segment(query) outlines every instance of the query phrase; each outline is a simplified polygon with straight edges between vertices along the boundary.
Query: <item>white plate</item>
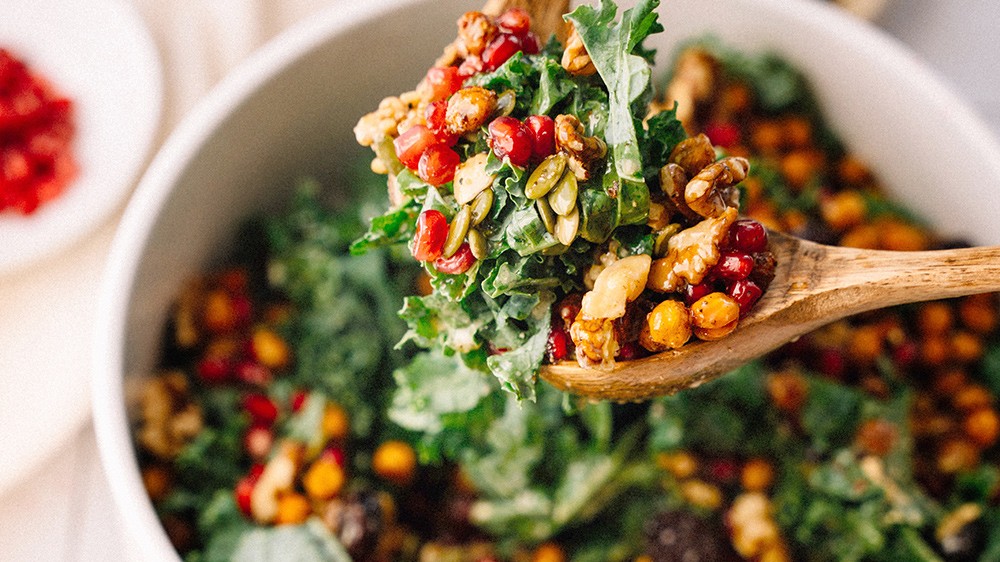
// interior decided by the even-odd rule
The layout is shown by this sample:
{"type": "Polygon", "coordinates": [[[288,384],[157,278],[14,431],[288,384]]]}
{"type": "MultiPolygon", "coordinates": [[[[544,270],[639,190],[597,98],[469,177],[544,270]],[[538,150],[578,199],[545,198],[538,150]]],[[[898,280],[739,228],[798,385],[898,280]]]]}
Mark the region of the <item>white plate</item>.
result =
{"type": "Polygon", "coordinates": [[[78,132],[76,149],[82,173],[63,195],[27,218],[0,212],[0,429],[0,493],[21,480],[82,428],[89,414],[89,344],[96,304],[94,297],[109,243],[113,220],[144,164],[158,128],[162,95],[162,82],[158,55],[144,23],[126,0],[17,0],[4,3],[4,14],[0,21],[0,47],[8,48],[77,103],[78,132]]]}
{"type": "Polygon", "coordinates": [[[162,102],[162,80],[158,56],[148,31],[131,5],[121,0],[89,0],[85,2],[58,0],[15,0],[4,4],[4,15],[0,19],[0,45],[28,64],[31,69],[52,82],[54,88],[74,101],[77,130],[74,148],[80,170],[78,176],[58,198],[43,205],[31,216],[9,211],[0,212],[0,275],[23,268],[66,247],[91,232],[115,212],[130,191],[150,148],[158,126],[162,102]]]}

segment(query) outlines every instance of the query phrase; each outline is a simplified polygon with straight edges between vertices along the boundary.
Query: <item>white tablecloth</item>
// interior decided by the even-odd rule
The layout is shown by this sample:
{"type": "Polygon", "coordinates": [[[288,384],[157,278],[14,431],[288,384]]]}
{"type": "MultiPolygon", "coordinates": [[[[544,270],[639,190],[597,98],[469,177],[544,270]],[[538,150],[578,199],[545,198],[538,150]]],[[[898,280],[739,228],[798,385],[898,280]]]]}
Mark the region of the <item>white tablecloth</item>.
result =
{"type": "MultiPolygon", "coordinates": [[[[136,552],[121,531],[120,518],[113,504],[100,465],[93,432],[89,423],[23,480],[0,496],[0,561],[113,561],[138,560],[136,552]]],[[[205,92],[247,54],[290,24],[340,0],[134,0],[155,37],[164,64],[166,91],[161,140],[205,92]]],[[[877,23],[912,46],[964,95],[1000,135],[1000,66],[994,54],[1000,51],[1000,10],[994,0],[896,0],[877,23]]],[[[86,284],[79,294],[94,294],[116,221],[112,221],[75,248],[73,260],[53,259],[26,274],[16,286],[4,288],[22,299],[38,298],[50,283],[33,282],[69,277],[86,284]]],[[[62,353],[76,354],[81,376],[87,376],[86,342],[92,336],[84,331],[71,335],[80,339],[66,344],[62,353]]],[[[67,326],[90,326],[86,315],[94,313],[89,303],[75,307],[53,308],[51,313],[67,315],[67,326]]],[[[17,322],[16,318],[0,317],[0,322],[17,322]]]]}

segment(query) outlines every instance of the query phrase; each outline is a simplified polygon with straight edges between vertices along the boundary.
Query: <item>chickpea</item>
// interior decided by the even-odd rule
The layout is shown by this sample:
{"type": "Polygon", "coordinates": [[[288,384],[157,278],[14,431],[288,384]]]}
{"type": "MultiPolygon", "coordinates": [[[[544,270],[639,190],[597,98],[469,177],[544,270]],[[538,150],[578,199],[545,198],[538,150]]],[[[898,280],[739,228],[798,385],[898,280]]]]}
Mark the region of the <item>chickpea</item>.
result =
{"type": "Polygon", "coordinates": [[[897,438],[898,432],[897,427],[889,421],[881,419],[871,419],[866,421],[861,424],[855,437],[855,442],[860,450],[868,455],[883,456],[887,455],[891,450],[897,438]]]}
{"type": "Polygon", "coordinates": [[[781,125],[774,121],[763,121],[755,125],[751,132],[751,142],[760,152],[772,154],[780,150],[784,143],[783,131],[781,125]]]}
{"type": "Polygon", "coordinates": [[[801,190],[812,179],[813,179],[823,164],[823,159],[821,154],[814,150],[803,150],[794,151],[789,153],[781,160],[780,165],[782,175],[791,187],[796,190],[801,190]]]}
{"type": "Polygon", "coordinates": [[[978,334],[986,334],[991,332],[996,328],[998,321],[998,313],[996,308],[996,304],[993,300],[991,295],[979,295],[963,299],[958,308],[959,316],[963,324],[970,330],[978,334]]]}
{"type": "Polygon", "coordinates": [[[953,316],[951,307],[946,303],[938,301],[924,304],[920,307],[917,317],[917,326],[921,333],[927,336],[937,335],[941,335],[949,331],[953,324],[953,316]]]}
{"type": "Polygon", "coordinates": [[[964,420],[962,426],[965,433],[971,440],[984,449],[990,447],[995,444],[1000,436],[1000,418],[995,410],[991,408],[979,408],[968,415],[964,420]]]}
{"type": "Polygon", "coordinates": [[[143,468],[141,475],[143,484],[150,498],[154,503],[163,500],[171,490],[172,484],[172,477],[170,471],[165,467],[161,465],[151,465],[143,468]]]}
{"type": "Polygon", "coordinates": [[[258,361],[265,366],[274,369],[280,369],[284,368],[289,364],[291,353],[290,349],[285,340],[271,329],[263,328],[259,328],[252,333],[251,340],[251,348],[258,361]]]}
{"type": "Polygon", "coordinates": [[[657,465],[679,479],[684,479],[693,475],[696,471],[698,467],[697,459],[691,454],[685,451],[680,451],[673,453],[660,453],[657,457],[657,465]]]}
{"type": "Polygon", "coordinates": [[[867,206],[864,199],[858,191],[852,190],[846,190],[837,193],[827,198],[822,199],[820,203],[820,212],[826,224],[839,233],[864,222],[867,212],[867,206]]]}
{"type": "Polygon", "coordinates": [[[531,562],[565,562],[567,558],[565,551],[558,545],[554,543],[543,543],[536,548],[532,554],[531,558],[531,562]]]}
{"type": "Polygon", "coordinates": [[[714,292],[703,297],[694,303],[691,308],[691,322],[694,327],[695,335],[701,339],[709,341],[720,339],[735,330],[739,317],[739,306],[734,299],[721,292],[714,292]]]}
{"type": "Polygon", "coordinates": [[[720,104],[725,111],[736,113],[742,113],[749,109],[752,102],[752,94],[751,90],[747,84],[740,82],[727,84],[723,89],[720,101],[720,104]]]}
{"type": "Polygon", "coordinates": [[[377,448],[373,456],[372,463],[374,472],[384,479],[403,486],[413,480],[416,469],[416,454],[410,445],[401,441],[386,441],[377,448]]]}
{"type": "Polygon", "coordinates": [[[288,493],[280,496],[278,500],[277,513],[274,521],[276,525],[291,525],[303,523],[307,519],[311,512],[311,507],[307,499],[303,495],[296,493],[288,493]]]}
{"type": "Polygon", "coordinates": [[[746,491],[755,492],[762,492],[769,488],[773,482],[775,474],[773,466],[767,460],[759,458],[755,458],[747,461],[743,467],[741,473],[741,484],[746,491]]]}
{"type": "Polygon", "coordinates": [[[303,477],[302,481],[304,489],[311,499],[320,501],[329,499],[340,493],[346,480],[343,469],[332,459],[320,458],[313,463],[303,477]]]}
{"type": "Polygon", "coordinates": [[[953,395],[969,383],[968,376],[965,371],[959,368],[952,368],[939,373],[935,378],[933,382],[933,388],[936,393],[943,396],[949,396],[953,395]]]}
{"type": "Polygon", "coordinates": [[[806,116],[794,116],[784,120],[783,124],[784,138],[789,145],[796,148],[802,148],[807,147],[812,144],[813,136],[812,125],[806,116]]]}
{"type": "Polygon", "coordinates": [[[871,176],[869,170],[860,159],[852,155],[847,155],[837,164],[837,172],[841,180],[848,184],[857,185],[865,183],[870,180],[871,176]]]}
{"type": "Polygon", "coordinates": [[[877,227],[871,224],[861,224],[851,229],[841,237],[839,242],[840,246],[863,249],[879,249],[879,232],[877,227]]]}
{"type": "Polygon", "coordinates": [[[920,348],[921,359],[926,365],[933,366],[941,366],[949,360],[951,350],[948,339],[942,336],[933,336],[927,338],[921,343],[920,348]]]}
{"type": "Polygon", "coordinates": [[[979,452],[977,448],[967,440],[959,438],[954,438],[943,443],[938,452],[937,459],[937,468],[941,473],[948,474],[954,474],[961,471],[968,470],[976,466],[979,461],[979,452]]]}
{"type": "Polygon", "coordinates": [[[347,413],[341,406],[334,404],[328,404],[324,412],[322,420],[322,428],[323,434],[329,439],[340,440],[348,438],[350,428],[350,421],[347,413]]]}
{"type": "Polygon", "coordinates": [[[878,326],[874,325],[867,325],[857,328],[852,334],[848,343],[848,352],[851,357],[859,362],[868,364],[873,362],[882,352],[884,348],[884,340],[882,332],[878,326]]]}
{"type": "Polygon", "coordinates": [[[787,413],[796,413],[805,402],[808,394],[808,387],[805,378],[799,373],[790,370],[771,374],[767,381],[767,389],[776,408],[787,413]]]}
{"type": "Polygon", "coordinates": [[[696,479],[689,479],[681,483],[680,488],[680,492],[683,498],[689,503],[695,506],[714,511],[721,507],[723,500],[723,495],[721,490],[715,485],[696,479]]]}
{"type": "Polygon", "coordinates": [[[220,334],[233,330],[236,326],[236,313],[232,299],[227,292],[222,289],[217,289],[208,292],[204,301],[202,315],[202,322],[206,329],[213,333],[220,334]]]}
{"type": "Polygon", "coordinates": [[[639,339],[641,345],[646,349],[653,352],[680,348],[690,339],[692,332],[690,314],[687,308],[681,301],[665,300],[657,305],[646,317],[639,339]]]}
{"type": "Polygon", "coordinates": [[[992,406],[993,398],[992,394],[984,387],[978,384],[968,384],[952,396],[952,402],[955,408],[964,412],[969,412],[983,408],[988,408],[992,406]]]}
{"type": "Polygon", "coordinates": [[[928,237],[924,231],[918,227],[895,220],[890,220],[879,223],[881,229],[880,242],[880,247],[885,250],[902,251],[918,251],[927,249],[929,242],[928,237]]]}
{"type": "Polygon", "coordinates": [[[979,360],[983,354],[983,344],[981,339],[977,336],[971,333],[964,331],[958,331],[952,335],[950,340],[951,356],[957,361],[961,363],[971,363],[979,360]]]}

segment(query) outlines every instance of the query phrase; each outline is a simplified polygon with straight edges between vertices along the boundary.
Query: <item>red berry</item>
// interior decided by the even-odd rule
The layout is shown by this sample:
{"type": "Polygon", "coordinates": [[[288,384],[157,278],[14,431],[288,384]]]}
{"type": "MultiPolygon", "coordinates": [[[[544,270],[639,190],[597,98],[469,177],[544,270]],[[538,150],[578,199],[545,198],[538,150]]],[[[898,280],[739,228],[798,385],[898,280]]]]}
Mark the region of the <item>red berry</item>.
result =
{"type": "Polygon", "coordinates": [[[427,147],[439,142],[432,131],[427,127],[423,125],[415,125],[408,129],[395,139],[393,144],[398,158],[403,165],[412,170],[416,170],[418,166],[420,158],[427,147]]]}
{"type": "Polygon", "coordinates": [[[708,470],[709,478],[715,482],[723,484],[728,484],[733,482],[738,478],[739,472],[739,468],[734,460],[726,458],[718,458],[711,460],[708,464],[708,470]]]}
{"type": "Polygon", "coordinates": [[[267,367],[256,361],[250,360],[245,360],[238,363],[234,369],[235,374],[237,379],[244,383],[256,386],[265,387],[273,380],[272,372],[267,367]]]}
{"type": "Polygon", "coordinates": [[[522,49],[526,55],[535,55],[539,53],[541,49],[540,42],[538,36],[531,32],[530,32],[521,38],[522,44],[522,49]]]}
{"type": "Polygon", "coordinates": [[[732,147],[738,144],[740,140],[740,133],[739,129],[735,124],[727,122],[717,122],[706,125],[704,131],[712,143],[712,144],[726,148],[732,147]]]}
{"type": "Polygon", "coordinates": [[[461,88],[464,80],[459,71],[458,67],[448,66],[450,67],[434,67],[428,70],[426,77],[426,81],[432,92],[431,101],[445,100],[461,88]]]}
{"type": "Polygon", "coordinates": [[[761,223],[751,219],[741,219],[734,222],[729,232],[729,247],[740,252],[750,253],[754,253],[766,251],[768,247],[768,240],[767,231],[761,223]]]}
{"type": "Polygon", "coordinates": [[[918,344],[911,340],[906,340],[901,343],[893,350],[892,357],[895,364],[899,367],[909,367],[915,363],[920,353],[920,348],[918,344]]]}
{"type": "Polygon", "coordinates": [[[624,361],[629,361],[638,358],[640,353],[640,348],[636,342],[626,342],[620,346],[617,357],[617,359],[624,361]]]}
{"type": "Polygon", "coordinates": [[[276,421],[278,414],[277,404],[267,396],[261,393],[251,393],[246,396],[243,401],[243,406],[246,411],[255,425],[270,426],[276,421]]]}
{"type": "Polygon", "coordinates": [[[685,288],[685,303],[690,306],[701,298],[715,291],[714,290],[709,283],[701,283],[696,285],[687,285],[685,288]]]}
{"type": "Polygon", "coordinates": [[[527,165],[534,151],[532,137],[530,130],[516,118],[508,116],[495,118],[488,126],[489,137],[488,141],[491,148],[499,159],[508,158],[511,164],[522,168],[527,165]]]}
{"type": "Polygon", "coordinates": [[[846,371],[846,359],[843,351],[835,348],[823,348],[817,351],[817,369],[822,373],[828,377],[837,380],[842,379],[846,371]]]}
{"type": "Polygon", "coordinates": [[[529,13],[522,8],[515,7],[508,10],[502,14],[496,19],[495,24],[503,31],[521,37],[527,34],[530,30],[531,20],[529,13]]]}
{"type": "Polygon", "coordinates": [[[296,413],[300,411],[304,405],[306,400],[308,397],[308,392],[301,390],[297,390],[291,395],[290,402],[290,410],[292,413],[296,413]]]}
{"type": "Polygon", "coordinates": [[[566,332],[560,329],[552,328],[549,333],[547,345],[547,355],[550,363],[555,363],[564,360],[568,353],[566,332]]]}
{"type": "Polygon", "coordinates": [[[253,425],[246,432],[243,439],[244,449],[250,457],[256,460],[262,460],[267,458],[274,443],[274,433],[271,428],[259,425],[253,425]]]}
{"type": "Polygon", "coordinates": [[[533,155],[536,160],[541,160],[555,153],[555,139],[554,120],[550,117],[543,115],[531,115],[525,120],[525,124],[530,132],[532,137],[533,155]]]}
{"type": "Polygon", "coordinates": [[[740,308],[740,315],[744,316],[750,312],[752,308],[763,294],[763,290],[755,283],[747,279],[740,279],[732,282],[728,285],[726,293],[736,301],[740,308]]]}
{"type": "Polygon", "coordinates": [[[434,262],[435,268],[440,272],[453,275],[465,273],[472,265],[476,260],[471,251],[469,244],[465,241],[451,258],[438,257],[434,262]]]}
{"type": "Polygon", "coordinates": [[[448,222],[442,213],[432,208],[421,213],[417,220],[416,231],[411,247],[412,255],[419,261],[432,261],[440,257],[448,231],[448,222]]]}
{"type": "Polygon", "coordinates": [[[516,36],[504,33],[497,36],[485,49],[482,56],[485,67],[490,70],[496,70],[515,54],[522,50],[522,40],[516,36]]]}
{"type": "Polygon", "coordinates": [[[455,171],[461,160],[459,154],[446,145],[439,143],[428,147],[424,152],[418,163],[418,176],[424,181],[436,187],[452,181],[455,171]]]}
{"type": "Polygon", "coordinates": [[[202,358],[196,365],[196,371],[200,379],[207,384],[217,384],[225,382],[229,377],[232,372],[232,366],[231,362],[227,357],[215,355],[209,355],[202,358]]]}
{"type": "Polygon", "coordinates": [[[446,132],[446,123],[445,119],[447,111],[447,100],[438,100],[428,104],[424,114],[426,125],[434,134],[439,135],[446,132]]]}
{"type": "Polygon", "coordinates": [[[237,506],[244,515],[251,516],[251,497],[253,489],[260,477],[264,469],[263,464],[258,463],[253,465],[247,475],[240,479],[237,483],[234,490],[234,495],[237,506]]]}
{"type": "Polygon", "coordinates": [[[236,293],[231,296],[231,304],[235,321],[237,327],[241,327],[248,326],[253,319],[253,304],[249,297],[243,293],[236,293]]]}
{"type": "Polygon", "coordinates": [[[724,251],[716,265],[712,268],[711,273],[714,277],[730,280],[746,279],[753,269],[754,262],[750,255],[744,253],[731,251],[724,251]]]}
{"type": "Polygon", "coordinates": [[[328,447],[321,453],[321,457],[332,461],[343,469],[345,466],[345,453],[342,447],[328,447]]]}

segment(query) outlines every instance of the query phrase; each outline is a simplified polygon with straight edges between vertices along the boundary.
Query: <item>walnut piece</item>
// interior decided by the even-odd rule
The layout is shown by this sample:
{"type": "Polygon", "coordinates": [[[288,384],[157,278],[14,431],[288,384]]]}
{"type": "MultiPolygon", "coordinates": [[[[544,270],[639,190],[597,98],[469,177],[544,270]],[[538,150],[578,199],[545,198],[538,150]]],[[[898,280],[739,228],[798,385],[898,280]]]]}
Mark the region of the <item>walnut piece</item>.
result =
{"type": "Polygon", "coordinates": [[[481,56],[485,49],[498,33],[498,29],[489,16],[477,11],[468,11],[458,19],[458,39],[456,46],[460,55],[464,58],[471,56],[481,56]]]}
{"type": "Polygon", "coordinates": [[[584,368],[594,368],[602,370],[611,370],[615,363],[614,359],[617,354],[619,347],[614,332],[613,320],[605,318],[587,318],[581,312],[570,327],[570,335],[576,347],[577,362],[584,368]]]}
{"type": "Polygon", "coordinates": [[[735,188],[737,184],[745,179],[749,170],[749,161],[741,157],[727,157],[704,168],[690,180],[685,188],[684,198],[688,206],[694,211],[700,215],[707,218],[719,216],[728,209],[738,204],[738,192],[735,188]]]}
{"type": "Polygon", "coordinates": [[[565,152],[569,157],[567,164],[579,180],[584,181],[590,178],[594,163],[606,156],[607,152],[607,146],[602,139],[595,136],[584,136],[584,127],[577,117],[570,115],[558,115],[555,119],[555,141],[557,151],[565,152]]]}
{"type": "Polygon", "coordinates": [[[727,235],[730,227],[737,217],[737,209],[728,206],[725,211],[717,217],[705,219],[697,224],[674,235],[667,243],[667,255],[652,262],[646,288],[660,292],[674,292],[680,290],[686,283],[694,285],[700,283],[709,269],[718,262],[720,254],[720,246],[727,235]]]}
{"type": "Polygon", "coordinates": [[[577,76],[586,76],[591,75],[597,72],[592,60],[580,36],[575,27],[572,27],[569,37],[568,37],[561,61],[561,65],[572,75],[577,76]]]}

